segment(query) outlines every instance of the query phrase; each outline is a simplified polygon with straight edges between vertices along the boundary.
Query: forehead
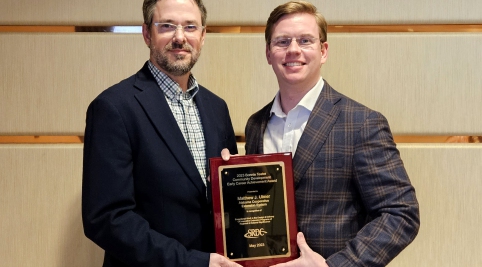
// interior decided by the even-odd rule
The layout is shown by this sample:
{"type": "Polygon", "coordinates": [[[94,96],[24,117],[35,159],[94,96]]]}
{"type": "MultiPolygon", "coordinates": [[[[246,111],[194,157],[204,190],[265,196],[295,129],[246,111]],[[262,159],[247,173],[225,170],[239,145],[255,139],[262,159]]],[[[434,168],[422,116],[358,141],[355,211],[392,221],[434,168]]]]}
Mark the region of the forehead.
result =
{"type": "Polygon", "coordinates": [[[180,23],[185,22],[197,22],[201,25],[201,13],[199,8],[193,0],[162,0],[157,2],[156,7],[154,11],[154,21],[176,22],[180,23]]]}
{"type": "Polygon", "coordinates": [[[279,36],[291,36],[308,35],[319,36],[319,30],[318,25],[314,16],[306,13],[296,13],[282,16],[273,26],[272,38],[275,38],[279,36]]]}

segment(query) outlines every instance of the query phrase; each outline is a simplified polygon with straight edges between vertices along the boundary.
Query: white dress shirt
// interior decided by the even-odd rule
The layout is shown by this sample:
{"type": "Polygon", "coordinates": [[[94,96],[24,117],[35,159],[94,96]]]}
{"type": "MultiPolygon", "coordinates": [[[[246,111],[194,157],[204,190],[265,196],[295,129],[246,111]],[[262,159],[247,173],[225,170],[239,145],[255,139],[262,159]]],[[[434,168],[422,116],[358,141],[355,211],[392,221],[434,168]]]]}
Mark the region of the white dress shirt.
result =
{"type": "Polygon", "coordinates": [[[292,152],[293,158],[299,141],[306,125],[309,117],[321,92],[324,85],[324,80],[320,77],[318,83],[311,89],[308,92],[295,107],[286,114],[282,111],[279,92],[276,94],[271,111],[271,116],[267,125],[263,138],[263,149],[264,153],[271,153],[292,152]]]}

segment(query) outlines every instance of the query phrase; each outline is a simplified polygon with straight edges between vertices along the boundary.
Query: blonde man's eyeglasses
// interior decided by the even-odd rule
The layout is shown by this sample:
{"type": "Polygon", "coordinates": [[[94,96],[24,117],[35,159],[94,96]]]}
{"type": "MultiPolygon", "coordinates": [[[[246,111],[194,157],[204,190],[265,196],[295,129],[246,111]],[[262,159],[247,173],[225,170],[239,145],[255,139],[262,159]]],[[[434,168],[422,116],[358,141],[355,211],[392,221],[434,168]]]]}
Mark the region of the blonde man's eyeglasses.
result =
{"type": "Polygon", "coordinates": [[[279,38],[275,38],[270,41],[270,44],[272,44],[274,48],[283,49],[287,49],[290,45],[293,40],[296,40],[297,43],[300,48],[305,49],[311,49],[313,45],[321,40],[320,38],[312,37],[297,37],[299,38],[293,37],[277,37],[279,38]]]}

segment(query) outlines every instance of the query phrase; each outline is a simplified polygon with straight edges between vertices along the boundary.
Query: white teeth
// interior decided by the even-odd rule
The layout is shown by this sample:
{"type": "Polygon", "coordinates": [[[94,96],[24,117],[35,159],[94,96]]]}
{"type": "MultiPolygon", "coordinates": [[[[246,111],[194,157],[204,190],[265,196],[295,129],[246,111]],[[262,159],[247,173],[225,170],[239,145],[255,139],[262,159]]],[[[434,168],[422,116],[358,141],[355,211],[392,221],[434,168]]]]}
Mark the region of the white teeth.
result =
{"type": "Polygon", "coordinates": [[[293,66],[300,66],[303,64],[299,62],[292,62],[290,63],[286,63],[286,66],[292,67],[293,66]]]}

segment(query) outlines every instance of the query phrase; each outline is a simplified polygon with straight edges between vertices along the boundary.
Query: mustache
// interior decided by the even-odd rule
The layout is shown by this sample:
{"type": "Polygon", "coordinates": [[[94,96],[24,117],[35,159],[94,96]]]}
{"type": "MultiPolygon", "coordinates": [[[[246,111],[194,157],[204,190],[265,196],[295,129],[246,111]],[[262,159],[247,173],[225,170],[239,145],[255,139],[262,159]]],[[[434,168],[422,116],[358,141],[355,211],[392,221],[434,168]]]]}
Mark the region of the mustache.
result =
{"type": "Polygon", "coordinates": [[[193,50],[192,46],[186,43],[183,44],[181,43],[172,42],[165,46],[166,51],[167,50],[180,49],[190,52],[193,50]]]}

